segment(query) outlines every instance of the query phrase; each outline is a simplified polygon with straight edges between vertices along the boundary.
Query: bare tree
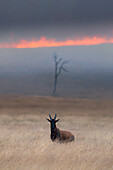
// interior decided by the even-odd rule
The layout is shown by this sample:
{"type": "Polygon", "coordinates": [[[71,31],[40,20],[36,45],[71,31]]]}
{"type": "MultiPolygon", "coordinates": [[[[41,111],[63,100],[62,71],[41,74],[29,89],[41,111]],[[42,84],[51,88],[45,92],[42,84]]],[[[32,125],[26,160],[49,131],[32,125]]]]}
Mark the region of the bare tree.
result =
{"type": "Polygon", "coordinates": [[[68,71],[64,68],[64,65],[69,62],[67,61],[62,61],[62,58],[59,58],[59,60],[56,54],[54,56],[55,65],[55,69],[54,82],[54,86],[52,95],[55,96],[56,92],[57,82],[58,84],[58,78],[62,71],[62,70],[66,72],[68,71]]]}

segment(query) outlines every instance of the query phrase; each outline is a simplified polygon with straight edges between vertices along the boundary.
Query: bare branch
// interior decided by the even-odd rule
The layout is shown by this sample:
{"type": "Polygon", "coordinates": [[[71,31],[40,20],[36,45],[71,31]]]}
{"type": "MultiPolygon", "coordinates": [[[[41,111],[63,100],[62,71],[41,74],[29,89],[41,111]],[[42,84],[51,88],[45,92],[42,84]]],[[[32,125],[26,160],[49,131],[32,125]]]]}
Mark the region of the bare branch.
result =
{"type": "Polygon", "coordinates": [[[60,58],[57,63],[58,65],[62,60],[62,58],[60,58]]]}
{"type": "Polygon", "coordinates": [[[57,55],[58,54],[54,54],[55,68],[54,82],[54,84],[53,93],[51,94],[55,95],[56,91],[57,84],[58,80],[58,76],[59,76],[62,70],[66,72],[69,72],[65,69],[64,65],[68,63],[70,61],[63,61],[63,59],[62,58],[58,58],[57,55]]]}
{"type": "Polygon", "coordinates": [[[69,72],[63,67],[62,66],[62,70],[66,72],[69,72]]]}
{"type": "Polygon", "coordinates": [[[57,55],[55,53],[54,58],[55,63],[57,63],[57,55]]]}
{"type": "Polygon", "coordinates": [[[69,62],[67,61],[63,61],[61,65],[57,74],[57,76],[59,76],[62,70],[66,72],[68,71],[62,66],[67,63],[69,62]]]}

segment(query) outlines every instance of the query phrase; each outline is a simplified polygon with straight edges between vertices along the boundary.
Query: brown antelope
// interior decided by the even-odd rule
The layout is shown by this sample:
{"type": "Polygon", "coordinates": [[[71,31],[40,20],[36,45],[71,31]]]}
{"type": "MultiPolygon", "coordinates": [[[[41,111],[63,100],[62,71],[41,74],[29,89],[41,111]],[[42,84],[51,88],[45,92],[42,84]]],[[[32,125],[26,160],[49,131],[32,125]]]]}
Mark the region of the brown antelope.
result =
{"type": "Polygon", "coordinates": [[[55,116],[53,120],[50,114],[49,115],[50,119],[46,118],[51,124],[51,135],[50,136],[52,141],[56,141],[55,140],[62,142],[70,142],[75,140],[73,139],[75,139],[73,134],[72,133],[67,131],[63,131],[57,128],[56,126],[56,122],[57,122],[61,119],[57,119],[56,121],[56,116],[57,116],[55,112],[55,116]]]}

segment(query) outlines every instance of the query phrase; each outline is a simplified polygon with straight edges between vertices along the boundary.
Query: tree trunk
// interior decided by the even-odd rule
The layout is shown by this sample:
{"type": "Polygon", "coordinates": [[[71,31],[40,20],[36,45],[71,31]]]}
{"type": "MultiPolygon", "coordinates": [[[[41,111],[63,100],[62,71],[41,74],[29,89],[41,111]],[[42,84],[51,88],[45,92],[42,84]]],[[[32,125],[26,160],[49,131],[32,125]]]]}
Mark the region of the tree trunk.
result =
{"type": "Polygon", "coordinates": [[[55,64],[55,68],[54,81],[54,86],[52,94],[54,97],[56,95],[56,91],[58,78],[61,73],[62,70],[66,72],[68,71],[64,68],[64,64],[68,63],[67,62],[67,61],[62,61],[62,59],[63,58],[57,59],[57,57],[55,54],[54,58],[55,64]],[[62,62],[61,64],[61,60],[62,62]]]}
{"type": "Polygon", "coordinates": [[[56,78],[54,82],[54,83],[53,96],[55,96],[56,92],[57,80],[56,78]]]}
{"type": "Polygon", "coordinates": [[[57,82],[58,75],[57,77],[57,63],[55,66],[55,74],[54,87],[52,95],[55,96],[56,92],[57,82]]]}

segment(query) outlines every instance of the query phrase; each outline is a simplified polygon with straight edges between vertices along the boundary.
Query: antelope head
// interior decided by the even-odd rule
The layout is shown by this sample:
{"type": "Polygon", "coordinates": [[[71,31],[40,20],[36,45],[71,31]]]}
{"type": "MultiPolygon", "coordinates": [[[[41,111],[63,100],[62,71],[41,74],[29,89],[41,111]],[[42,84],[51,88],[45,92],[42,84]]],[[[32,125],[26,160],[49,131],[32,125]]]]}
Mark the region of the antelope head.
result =
{"type": "Polygon", "coordinates": [[[57,131],[56,128],[57,130],[56,126],[56,122],[57,122],[61,119],[57,119],[56,121],[57,114],[55,112],[55,115],[53,119],[52,118],[50,113],[49,116],[50,119],[46,118],[50,123],[51,125],[51,138],[53,142],[55,140],[56,138],[57,133],[56,135],[57,131]]]}

